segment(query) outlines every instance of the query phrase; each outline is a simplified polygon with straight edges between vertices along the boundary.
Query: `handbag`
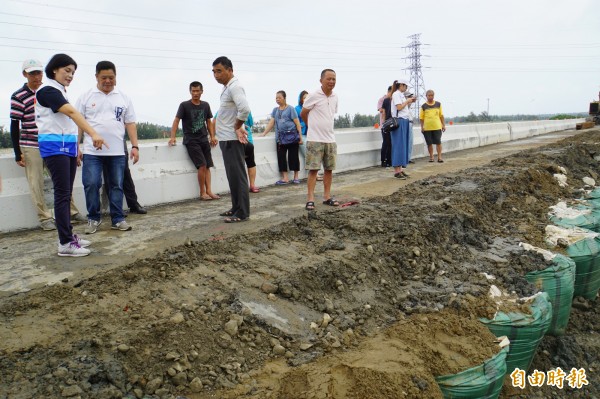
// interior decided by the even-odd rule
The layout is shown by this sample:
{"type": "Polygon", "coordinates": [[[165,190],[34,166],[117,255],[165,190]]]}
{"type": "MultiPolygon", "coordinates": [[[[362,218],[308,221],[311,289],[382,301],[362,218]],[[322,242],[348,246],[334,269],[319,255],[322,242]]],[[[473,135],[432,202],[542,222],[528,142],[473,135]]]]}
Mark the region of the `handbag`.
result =
{"type": "MultiPolygon", "coordinates": [[[[277,130],[278,142],[279,144],[284,145],[298,143],[300,138],[297,129],[291,130],[282,130],[284,131],[277,130]]],[[[275,119],[276,128],[278,127],[277,120],[282,118],[282,111],[278,111],[279,117],[275,119]]]]}
{"type": "Polygon", "coordinates": [[[296,130],[288,130],[284,131],[279,131],[278,133],[279,143],[283,145],[298,143],[299,142],[299,138],[298,131],[296,130]]]}
{"type": "Polygon", "coordinates": [[[392,117],[388,119],[381,125],[381,130],[385,133],[389,133],[394,130],[398,129],[398,123],[396,118],[392,117]]]}

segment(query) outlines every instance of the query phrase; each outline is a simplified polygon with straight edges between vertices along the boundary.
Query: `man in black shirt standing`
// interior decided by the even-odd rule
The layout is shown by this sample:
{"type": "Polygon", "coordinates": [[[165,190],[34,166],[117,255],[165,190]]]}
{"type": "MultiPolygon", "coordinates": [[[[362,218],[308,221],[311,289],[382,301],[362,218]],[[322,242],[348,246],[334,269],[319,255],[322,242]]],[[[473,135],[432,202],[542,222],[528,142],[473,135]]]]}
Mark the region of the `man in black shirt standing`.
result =
{"type": "Polygon", "coordinates": [[[211,154],[211,147],[216,146],[217,142],[212,122],[211,121],[213,117],[210,107],[208,103],[200,100],[204,88],[200,82],[195,81],[190,84],[189,88],[192,99],[181,103],[178,110],[172,125],[171,136],[168,144],[172,146],[176,144],[176,133],[179,126],[179,122],[182,121],[183,133],[183,144],[187,147],[188,154],[198,171],[197,177],[200,190],[200,200],[207,200],[220,199],[220,197],[212,192],[211,187],[211,177],[210,168],[214,166],[211,154]]]}

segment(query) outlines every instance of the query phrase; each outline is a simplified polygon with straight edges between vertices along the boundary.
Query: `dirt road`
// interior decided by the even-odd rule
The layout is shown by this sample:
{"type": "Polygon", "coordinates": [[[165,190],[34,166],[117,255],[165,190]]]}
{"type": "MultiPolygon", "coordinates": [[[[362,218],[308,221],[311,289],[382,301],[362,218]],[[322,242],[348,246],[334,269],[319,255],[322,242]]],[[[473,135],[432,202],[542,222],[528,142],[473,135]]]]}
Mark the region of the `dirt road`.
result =
{"type": "MultiPolygon", "coordinates": [[[[228,200],[172,204],[151,209],[149,215],[128,217],[135,230],[124,234],[104,229],[92,236],[94,253],[86,258],[64,260],[53,255],[54,239],[44,232],[30,231],[2,236],[0,327],[0,398],[119,398],[123,397],[172,398],[361,398],[442,397],[433,377],[475,366],[500,351],[494,337],[477,319],[493,316],[497,306],[486,296],[491,283],[483,273],[496,276],[495,285],[524,297],[536,291],[522,279],[526,272],[547,267],[543,259],[519,248],[521,240],[542,247],[547,208],[563,197],[573,198],[586,175],[598,180],[598,130],[574,136],[575,132],[563,132],[530,140],[449,154],[443,164],[420,161],[410,167],[411,180],[397,181],[390,170],[376,168],[334,176],[334,192],[343,204],[358,200],[361,204],[329,210],[318,202],[316,213],[305,212],[305,186],[269,187],[252,197],[252,221],[235,225],[224,225],[216,214],[227,209],[228,200]],[[551,175],[559,165],[567,168],[570,186],[562,189],[551,175]]],[[[597,333],[600,320],[595,302],[581,301],[573,310],[571,326],[564,337],[545,339],[533,365],[539,369],[585,367],[591,384],[581,389],[529,388],[524,392],[503,391],[504,397],[590,397],[598,394],[600,346],[597,333]]]]}

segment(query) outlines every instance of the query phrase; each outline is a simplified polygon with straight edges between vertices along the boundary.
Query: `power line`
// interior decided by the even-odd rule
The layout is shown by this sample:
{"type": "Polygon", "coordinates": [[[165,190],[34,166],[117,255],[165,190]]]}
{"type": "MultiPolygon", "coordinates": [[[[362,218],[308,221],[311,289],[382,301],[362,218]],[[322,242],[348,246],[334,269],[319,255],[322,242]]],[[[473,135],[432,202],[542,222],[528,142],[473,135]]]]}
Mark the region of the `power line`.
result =
{"type": "MultiPolygon", "coordinates": [[[[368,47],[373,48],[373,46],[378,47],[378,45],[370,41],[351,39],[325,38],[321,36],[314,36],[303,34],[259,30],[257,29],[240,28],[228,25],[227,26],[206,24],[195,21],[191,22],[161,18],[148,17],[130,14],[117,13],[80,8],[60,6],[52,3],[52,8],[64,9],[70,12],[77,11],[88,13],[106,15],[136,19],[145,21],[168,22],[180,25],[191,25],[195,27],[202,27],[222,29],[229,31],[234,31],[260,33],[279,36],[283,35],[309,39],[312,40],[316,39],[320,41],[324,39],[337,41],[348,42],[351,47],[354,47],[356,43],[365,43],[368,47]]],[[[23,3],[38,6],[51,7],[46,3],[40,3],[32,1],[22,0],[8,0],[23,4],[23,3]]],[[[381,46],[389,48],[391,46],[381,46]]],[[[73,23],[78,21],[69,21],[73,23]]]]}
{"type": "MultiPolygon", "coordinates": [[[[171,49],[142,47],[136,46],[135,47],[129,46],[116,46],[112,44],[108,45],[84,43],[77,43],[56,41],[36,39],[25,39],[17,37],[0,36],[0,39],[23,41],[39,43],[64,44],[77,46],[98,47],[106,47],[114,49],[122,49],[131,50],[164,52],[194,54],[207,54],[214,55],[215,51],[201,51],[185,49],[187,50],[177,50],[171,49]]],[[[282,57],[287,58],[313,59],[322,60],[322,57],[310,57],[302,55],[297,56],[291,55],[269,55],[247,54],[234,53],[228,52],[229,56],[253,57],[268,58],[276,58],[281,59],[282,57]]],[[[328,60],[354,61],[357,58],[336,58],[328,57],[328,60]]]]}
{"type": "MultiPolygon", "coordinates": [[[[61,19],[41,17],[33,17],[29,15],[0,12],[3,15],[14,16],[26,18],[32,18],[36,20],[50,20],[54,22],[69,23],[82,24],[94,26],[100,26],[106,28],[111,28],[126,29],[138,31],[149,31],[155,33],[165,33],[181,35],[187,35],[207,37],[211,37],[221,39],[228,39],[250,41],[266,42],[298,45],[299,44],[307,44],[321,46],[332,45],[321,42],[312,43],[298,43],[298,41],[267,39],[252,38],[236,36],[229,36],[217,34],[188,32],[176,31],[160,29],[136,28],[120,25],[115,25],[100,23],[86,22],[82,22],[75,20],[61,19]]],[[[371,48],[374,46],[358,46],[335,44],[336,46],[357,47],[362,47],[371,48]]]]}
{"type": "MultiPolygon", "coordinates": [[[[170,39],[162,37],[135,35],[118,33],[101,31],[84,30],[80,30],[69,28],[65,28],[26,24],[0,21],[0,24],[28,27],[39,29],[39,28],[52,30],[65,31],[71,33],[75,32],[82,33],[86,33],[115,36],[121,37],[168,41],[172,43],[173,39],[170,39]]],[[[311,53],[331,54],[350,55],[355,55],[357,52],[342,52],[330,50],[311,50],[292,48],[294,49],[287,48],[269,47],[243,44],[243,47],[248,48],[254,48],[270,50],[276,50],[311,53]]],[[[234,46],[239,46],[242,44],[232,44],[228,43],[222,44],[212,42],[184,39],[177,39],[178,42],[186,43],[203,44],[234,46]]],[[[378,56],[381,54],[369,54],[365,53],[362,55],[371,56],[378,56]]]]}
{"type": "MultiPolygon", "coordinates": [[[[247,64],[291,66],[314,67],[322,67],[324,63],[314,64],[306,64],[304,63],[300,64],[296,62],[292,63],[261,61],[255,61],[241,60],[236,63],[247,64]]],[[[106,52],[102,54],[108,54],[120,56],[137,57],[159,59],[172,59],[163,55],[139,54],[111,52],[106,52]]],[[[65,51],[64,48],[51,48],[47,47],[25,46],[0,44],[0,47],[24,49],[59,51],[65,51]]],[[[177,60],[201,61],[209,63],[215,58],[180,57],[177,60]]],[[[80,50],[74,50],[79,53],[92,54],[97,54],[97,51],[78,49],[80,50]]],[[[336,67],[346,67],[343,65],[336,65],[336,67]]],[[[355,64],[351,66],[356,66],[355,64]]]]}

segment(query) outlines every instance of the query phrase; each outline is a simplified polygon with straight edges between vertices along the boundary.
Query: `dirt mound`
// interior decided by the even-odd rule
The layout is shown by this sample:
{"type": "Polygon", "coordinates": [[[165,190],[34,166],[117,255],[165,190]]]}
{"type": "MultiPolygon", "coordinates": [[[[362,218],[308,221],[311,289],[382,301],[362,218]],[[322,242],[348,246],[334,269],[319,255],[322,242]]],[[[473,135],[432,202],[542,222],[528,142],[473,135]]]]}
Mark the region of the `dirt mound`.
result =
{"type": "Polygon", "coordinates": [[[287,366],[280,363],[269,364],[264,372],[254,376],[259,385],[243,386],[231,391],[221,392],[216,397],[233,399],[242,396],[252,398],[285,398],[289,399],[328,398],[374,398],[387,399],[416,397],[439,398],[443,397],[435,381],[436,376],[456,373],[481,363],[495,355],[500,350],[495,337],[476,319],[459,316],[455,312],[444,311],[436,314],[415,315],[396,323],[384,332],[363,341],[351,351],[333,354],[315,362],[296,367],[287,366]]]}
{"type": "MultiPolygon", "coordinates": [[[[548,207],[562,198],[578,198],[584,176],[596,177],[600,144],[594,143],[595,130],[544,148],[502,159],[485,166],[415,182],[388,197],[373,198],[359,206],[315,212],[254,233],[203,242],[188,242],[158,255],[74,284],[67,282],[2,300],[0,308],[0,397],[20,398],[47,397],[118,398],[122,397],[187,398],[232,397],[239,391],[254,397],[293,398],[305,391],[307,397],[440,397],[432,377],[474,366],[495,353],[492,339],[476,318],[491,317],[499,308],[486,297],[492,283],[515,297],[529,296],[537,290],[524,279],[524,273],[549,266],[541,256],[521,249],[517,244],[522,241],[544,248],[543,230],[548,221],[548,207]],[[553,176],[561,165],[567,169],[569,187],[559,187],[553,176]]],[[[559,365],[597,370],[599,366],[598,320],[595,302],[584,302],[576,309],[566,337],[546,338],[533,364],[546,370],[559,365]]],[[[598,395],[599,377],[590,371],[590,386],[571,395],[598,395]]],[[[532,397],[558,397],[565,392],[552,388],[530,390],[532,397]]]]}

